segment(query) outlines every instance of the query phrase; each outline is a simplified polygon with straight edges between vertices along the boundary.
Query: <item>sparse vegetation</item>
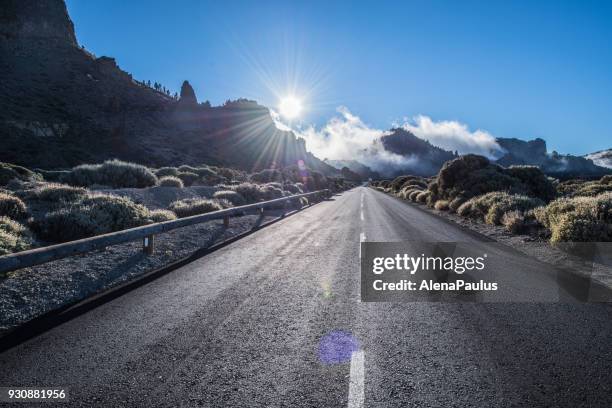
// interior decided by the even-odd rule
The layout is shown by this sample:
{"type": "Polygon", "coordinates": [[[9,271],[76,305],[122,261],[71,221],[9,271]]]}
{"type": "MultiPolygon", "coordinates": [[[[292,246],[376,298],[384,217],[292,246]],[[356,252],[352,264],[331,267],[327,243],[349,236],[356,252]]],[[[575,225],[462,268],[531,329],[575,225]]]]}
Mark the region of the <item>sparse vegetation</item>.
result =
{"type": "Polygon", "coordinates": [[[169,221],[177,219],[177,217],[175,213],[169,210],[157,209],[159,210],[155,210],[151,211],[149,217],[153,223],[169,221]]]}
{"type": "Polygon", "coordinates": [[[184,186],[190,186],[200,179],[198,178],[200,178],[197,173],[189,172],[180,172],[177,176],[182,182],[184,186]]]}
{"type": "Polygon", "coordinates": [[[449,207],[449,203],[448,200],[439,200],[435,202],[434,208],[437,210],[444,211],[448,211],[449,207]]]}
{"type": "Polygon", "coordinates": [[[165,187],[170,187],[183,188],[184,186],[183,182],[180,178],[172,176],[164,176],[159,179],[159,185],[165,187]]]}
{"type": "Polygon", "coordinates": [[[0,193],[0,216],[5,216],[14,219],[20,219],[24,217],[27,213],[27,208],[24,202],[19,198],[13,195],[2,193],[0,193]]]}
{"type": "Polygon", "coordinates": [[[162,178],[160,177],[172,176],[176,177],[179,173],[179,169],[175,167],[163,167],[156,170],[155,173],[156,176],[162,178]]]}
{"type": "Polygon", "coordinates": [[[169,209],[176,214],[180,218],[217,211],[223,209],[222,205],[217,200],[201,199],[187,199],[176,201],[170,204],[169,209]]]}

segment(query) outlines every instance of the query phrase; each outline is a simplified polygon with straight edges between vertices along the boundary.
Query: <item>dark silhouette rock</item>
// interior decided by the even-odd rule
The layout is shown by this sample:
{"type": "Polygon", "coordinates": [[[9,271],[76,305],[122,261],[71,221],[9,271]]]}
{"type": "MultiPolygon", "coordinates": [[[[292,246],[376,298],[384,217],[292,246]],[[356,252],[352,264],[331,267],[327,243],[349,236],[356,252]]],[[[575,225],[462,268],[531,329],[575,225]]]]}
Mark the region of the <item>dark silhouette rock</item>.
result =
{"type": "Polygon", "coordinates": [[[181,86],[180,97],[179,101],[181,105],[188,106],[192,106],[197,105],[197,99],[193,88],[186,79],[181,86]]]}

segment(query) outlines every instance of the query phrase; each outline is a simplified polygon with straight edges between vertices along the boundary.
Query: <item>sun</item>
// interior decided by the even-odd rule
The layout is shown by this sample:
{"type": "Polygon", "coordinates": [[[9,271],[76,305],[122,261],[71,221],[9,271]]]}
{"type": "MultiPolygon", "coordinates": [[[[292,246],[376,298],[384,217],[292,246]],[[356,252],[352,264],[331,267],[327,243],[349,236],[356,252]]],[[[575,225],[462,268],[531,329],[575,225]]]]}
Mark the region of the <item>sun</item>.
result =
{"type": "Polygon", "coordinates": [[[302,105],[301,101],[297,98],[293,96],[286,96],[280,100],[279,106],[278,106],[280,114],[284,117],[288,119],[292,119],[297,118],[300,114],[302,110],[302,105]]]}

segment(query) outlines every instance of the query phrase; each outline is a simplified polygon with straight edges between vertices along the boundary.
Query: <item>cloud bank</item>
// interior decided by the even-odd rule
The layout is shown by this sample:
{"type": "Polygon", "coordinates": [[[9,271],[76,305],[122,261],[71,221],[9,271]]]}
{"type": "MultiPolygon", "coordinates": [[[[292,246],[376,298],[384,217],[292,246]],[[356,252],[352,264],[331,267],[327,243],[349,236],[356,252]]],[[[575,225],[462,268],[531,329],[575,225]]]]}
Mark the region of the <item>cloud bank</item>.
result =
{"type": "MultiPolygon", "coordinates": [[[[305,140],[307,149],[321,159],[348,160],[356,160],[383,174],[389,174],[399,170],[419,166],[419,158],[412,155],[404,156],[389,152],[384,149],[379,139],[390,131],[375,128],[364,123],[360,117],[353,114],[347,107],[341,106],[336,109],[338,114],[331,118],[323,127],[318,129],[313,126],[293,128],[290,129],[305,140]]],[[[501,147],[496,143],[494,135],[482,130],[470,131],[467,125],[454,121],[434,121],[428,116],[421,115],[406,121],[394,127],[402,127],[422,139],[427,140],[432,144],[447,150],[457,151],[461,154],[474,153],[492,157],[502,151],[501,147]]],[[[288,126],[282,122],[278,114],[272,112],[273,118],[280,129],[289,130],[288,126]]]]}

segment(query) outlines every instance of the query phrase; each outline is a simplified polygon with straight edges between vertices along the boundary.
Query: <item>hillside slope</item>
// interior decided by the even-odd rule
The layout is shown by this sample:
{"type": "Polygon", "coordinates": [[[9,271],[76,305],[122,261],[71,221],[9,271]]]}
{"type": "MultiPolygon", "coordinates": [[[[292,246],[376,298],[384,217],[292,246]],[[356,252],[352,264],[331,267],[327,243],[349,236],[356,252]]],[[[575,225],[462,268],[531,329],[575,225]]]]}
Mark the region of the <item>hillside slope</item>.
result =
{"type": "Polygon", "coordinates": [[[86,162],[95,162],[114,157],[154,166],[204,162],[241,168],[249,171],[298,163],[301,159],[309,167],[327,174],[337,174],[336,170],[306,151],[305,142],[293,134],[276,128],[267,108],[246,100],[234,101],[219,107],[211,107],[209,103],[198,104],[192,88],[187,84],[183,88],[181,101],[133,79],[130,74],[120,69],[113,58],[95,56],[79,46],[63,0],[49,0],[44,2],[4,0],[0,14],[0,160],[35,167],[52,168],[67,167],[86,162]]]}

